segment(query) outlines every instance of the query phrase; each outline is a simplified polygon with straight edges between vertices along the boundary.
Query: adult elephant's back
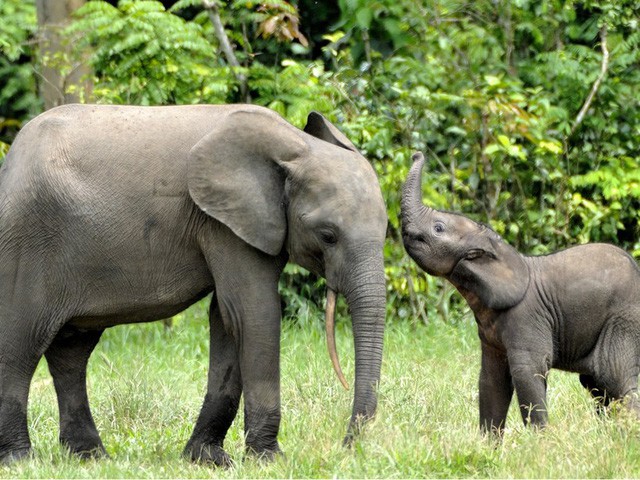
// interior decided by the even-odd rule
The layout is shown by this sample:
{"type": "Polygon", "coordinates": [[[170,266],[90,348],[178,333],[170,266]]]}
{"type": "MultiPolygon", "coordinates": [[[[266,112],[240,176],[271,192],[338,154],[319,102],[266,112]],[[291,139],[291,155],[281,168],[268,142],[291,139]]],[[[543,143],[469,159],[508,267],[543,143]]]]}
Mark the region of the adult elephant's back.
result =
{"type": "Polygon", "coordinates": [[[24,126],[15,140],[12,152],[18,152],[7,158],[4,168],[10,172],[15,171],[23,182],[25,175],[38,186],[52,186],[73,191],[80,189],[85,193],[108,193],[119,196],[133,186],[136,194],[145,193],[149,195],[178,195],[186,193],[186,169],[189,150],[231,110],[231,106],[196,106],[154,107],[91,105],[64,105],[45,112],[24,126]]]}

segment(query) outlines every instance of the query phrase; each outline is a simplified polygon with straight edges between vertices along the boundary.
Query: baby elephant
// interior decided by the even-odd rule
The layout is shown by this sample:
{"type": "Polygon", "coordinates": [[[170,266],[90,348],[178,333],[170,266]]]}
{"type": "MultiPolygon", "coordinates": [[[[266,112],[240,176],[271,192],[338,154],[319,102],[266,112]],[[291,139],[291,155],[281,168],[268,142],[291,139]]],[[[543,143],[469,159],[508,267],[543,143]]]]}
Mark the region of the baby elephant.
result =
{"type": "Polygon", "coordinates": [[[640,368],[640,270],[631,256],[619,248],[604,244],[586,244],[545,256],[529,257],[520,254],[491,229],[460,215],[438,211],[423,205],[421,195],[421,172],[425,157],[416,152],[402,195],[402,229],[404,245],[410,256],[429,274],[444,277],[456,287],[474,312],[481,342],[482,354],[479,388],[480,426],[483,431],[502,432],[514,387],[516,391],[524,423],[543,427],[547,423],[546,398],[546,376],[551,367],[579,373],[581,382],[597,400],[599,412],[613,399],[625,399],[625,404],[638,415],[640,406],[636,398],[640,368]]]}

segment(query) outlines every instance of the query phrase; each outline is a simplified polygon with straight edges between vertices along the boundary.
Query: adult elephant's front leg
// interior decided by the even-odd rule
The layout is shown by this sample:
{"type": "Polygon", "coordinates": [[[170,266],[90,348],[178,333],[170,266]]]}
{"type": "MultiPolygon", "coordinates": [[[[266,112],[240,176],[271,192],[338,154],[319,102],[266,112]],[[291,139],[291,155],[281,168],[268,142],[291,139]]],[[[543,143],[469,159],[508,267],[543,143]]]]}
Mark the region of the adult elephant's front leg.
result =
{"type": "Polygon", "coordinates": [[[227,247],[224,251],[212,249],[207,258],[215,283],[217,307],[212,307],[211,322],[211,361],[207,394],[201,414],[187,449],[192,458],[211,461],[224,465],[230,461],[222,449],[222,441],[236,414],[240,394],[244,394],[246,447],[248,452],[261,456],[272,457],[279,449],[277,440],[280,418],[280,388],[279,365],[280,339],[280,299],[277,288],[279,277],[286,262],[285,256],[274,257],[260,252],[223,230],[221,234],[229,236],[219,241],[227,247]]]}
{"type": "Polygon", "coordinates": [[[242,388],[236,341],[232,333],[227,331],[223,323],[215,294],[211,301],[210,314],[210,360],[207,391],[200,414],[191,437],[185,449],[185,455],[197,462],[209,462],[219,466],[231,466],[231,460],[223,448],[224,438],[234,419],[238,409],[242,388]]]}
{"type": "Polygon", "coordinates": [[[264,316],[246,321],[243,329],[242,352],[240,362],[240,367],[242,374],[242,384],[244,392],[244,421],[247,452],[269,459],[273,458],[280,450],[278,443],[278,431],[280,427],[280,326],[279,299],[274,303],[272,299],[270,308],[277,309],[277,314],[270,312],[265,312],[264,316]]]}
{"type": "Polygon", "coordinates": [[[245,312],[242,319],[240,349],[240,366],[244,396],[244,408],[246,449],[248,453],[269,459],[273,458],[280,451],[277,439],[280,421],[280,300],[277,290],[277,283],[273,282],[270,292],[265,291],[265,286],[254,285],[255,290],[262,291],[262,295],[256,295],[245,303],[245,312]]]}

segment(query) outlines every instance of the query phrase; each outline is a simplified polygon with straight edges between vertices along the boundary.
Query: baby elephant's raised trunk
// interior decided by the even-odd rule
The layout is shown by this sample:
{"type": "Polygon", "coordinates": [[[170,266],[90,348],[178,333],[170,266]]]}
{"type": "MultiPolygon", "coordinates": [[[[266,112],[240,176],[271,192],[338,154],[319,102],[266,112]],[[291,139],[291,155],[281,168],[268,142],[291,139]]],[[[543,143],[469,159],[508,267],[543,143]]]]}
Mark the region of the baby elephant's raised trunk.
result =
{"type": "Polygon", "coordinates": [[[428,212],[428,207],[425,206],[422,201],[421,177],[422,171],[425,161],[424,155],[420,152],[416,152],[412,157],[414,162],[407,176],[403,189],[401,204],[401,212],[403,228],[408,225],[416,221],[428,212]]]}

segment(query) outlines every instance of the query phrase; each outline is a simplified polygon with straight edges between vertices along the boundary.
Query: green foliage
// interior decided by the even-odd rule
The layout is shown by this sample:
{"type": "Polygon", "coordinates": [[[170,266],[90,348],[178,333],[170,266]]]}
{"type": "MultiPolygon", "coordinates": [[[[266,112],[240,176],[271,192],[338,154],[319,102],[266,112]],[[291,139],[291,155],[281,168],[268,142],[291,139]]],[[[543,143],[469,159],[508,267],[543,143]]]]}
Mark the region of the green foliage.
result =
{"type": "Polygon", "coordinates": [[[34,33],[36,21],[35,16],[35,5],[31,2],[26,2],[15,0],[8,0],[0,4],[0,13],[3,19],[12,20],[0,22],[0,52],[9,60],[14,61],[18,60],[21,55],[25,53],[26,43],[30,36],[34,33]]]}
{"type": "Polygon", "coordinates": [[[344,17],[325,50],[334,65],[336,77],[350,97],[339,108],[347,114],[345,130],[373,162],[379,174],[390,216],[390,241],[387,250],[387,275],[395,313],[410,312],[412,317],[426,305],[436,305],[439,313],[448,300],[445,287],[434,288],[414,269],[402,250],[399,229],[399,194],[414,150],[424,150],[428,160],[423,191],[425,201],[435,207],[456,210],[492,225],[504,238],[525,253],[542,254],[577,243],[604,241],[615,243],[639,256],[637,171],[640,158],[640,98],[638,14],[637,2],[583,2],[565,1],[523,2],[454,0],[427,4],[405,0],[370,2],[345,0],[340,3],[344,17]],[[602,59],[600,30],[608,26],[609,66],[582,124],[572,136],[575,119],[600,72],[602,59]],[[394,37],[380,32],[395,21],[394,37]]]}
{"type": "Polygon", "coordinates": [[[640,171],[638,167],[638,158],[622,156],[611,158],[599,168],[580,175],[574,175],[569,182],[579,193],[575,193],[572,200],[576,212],[582,219],[582,230],[578,232],[578,238],[581,244],[588,241],[614,241],[619,238],[629,238],[628,242],[633,242],[633,252],[637,257],[640,247],[637,238],[637,223],[631,223],[636,229],[630,233],[626,232],[629,224],[629,219],[637,219],[640,214],[640,171]]]}
{"type": "Polygon", "coordinates": [[[298,127],[303,127],[310,111],[314,110],[326,112],[332,110],[339,92],[330,84],[331,74],[325,71],[322,63],[304,64],[291,59],[282,61],[282,68],[278,70],[271,69],[255,61],[250,70],[249,83],[252,91],[256,96],[256,103],[266,106],[274,110],[298,127]]]}
{"type": "Polygon", "coordinates": [[[10,145],[1,141],[0,142],[0,165],[1,165],[3,160],[7,153],[9,149],[10,145]]]}
{"type": "Polygon", "coordinates": [[[0,4],[0,58],[0,160],[4,155],[6,142],[10,142],[21,126],[24,120],[35,114],[41,107],[37,92],[34,68],[32,64],[34,59],[33,37],[36,30],[36,12],[34,2],[18,0],[3,0],[0,4]]]}
{"type": "MultiPolygon", "coordinates": [[[[91,52],[90,60],[96,75],[94,95],[98,101],[112,103],[157,104],[196,103],[223,103],[235,100],[239,86],[225,59],[218,54],[218,45],[208,17],[200,1],[184,0],[177,2],[167,12],[158,0],[121,0],[116,8],[103,1],[90,1],[76,13],[78,20],[66,30],[68,35],[78,37],[77,44],[79,53],[89,47],[91,52]],[[188,8],[201,8],[192,21],[186,21],[178,14],[188,8]]],[[[254,59],[253,48],[245,36],[229,30],[228,35],[239,43],[242,50],[235,52],[244,63],[243,74],[248,75],[250,94],[258,104],[268,105],[297,124],[303,124],[303,117],[312,109],[328,110],[333,106],[333,89],[329,83],[321,61],[307,65],[288,59],[282,60],[279,67],[269,67],[254,59]]],[[[256,2],[233,2],[227,6],[232,12],[227,19],[233,25],[241,24],[244,29],[249,23],[258,35],[275,38],[277,42],[307,42],[297,29],[298,21],[297,10],[286,1],[256,2]]]]}
{"type": "Polygon", "coordinates": [[[93,1],[86,4],[75,13],[78,20],[67,29],[67,34],[77,37],[77,44],[80,51],[89,47],[91,52],[90,61],[96,76],[94,95],[97,100],[106,103],[120,103],[150,105],[224,102],[232,85],[231,76],[227,68],[219,64],[200,24],[187,21],[165,10],[161,2],[153,0],[121,0],[116,8],[103,1],[93,1]]]}
{"type": "MultiPolygon", "coordinates": [[[[389,215],[388,241],[385,249],[390,318],[422,319],[447,318],[465,304],[442,282],[420,272],[402,248],[399,217],[400,193],[414,150],[424,150],[428,160],[423,189],[424,200],[435,207],[456,210],[490,225],[524,253],[541,254],[586,241],[614,242],[640,258],[638,164],[640,157],[640,60],[639,5],[637,0],[518,0],[446,0],[438,2],[338,0],[337,5],[303,0],[236,1],[215,3],[247,82],[247,99],[275,110],[301,128],[310,110],[318,110],[334,121],[361,150],[378,172],[389,215]],[[597,79],[602,79],[581,122],[576,120],[597,79]],[[604,75],[602,42],[609,56],[604,75]]],[[[222,54],[208,13],[200,0],[179,0],[167,11],[158,0],[121,0],[117,7],[95,0],[84,6],[67,33],[81,52],[88,48],[94,72],[94,99],[101,102],[150,104],[235,102],[243,99],[239,80],[222,54]]],[[[29,117],[35,88],[30,67],[5,61],[21,50],[27,60],[35,24],[33,4],[10,0],[0,5],[9,20],[0,26],[0,73],[11,80],[0,88],[1,104],[28,105],[16,121],[29,117]]],[[[280,287],[293,311],[302,311],[302,295],[321,304],[325,285],[297,267],[287,268],[280,287]]]]}

